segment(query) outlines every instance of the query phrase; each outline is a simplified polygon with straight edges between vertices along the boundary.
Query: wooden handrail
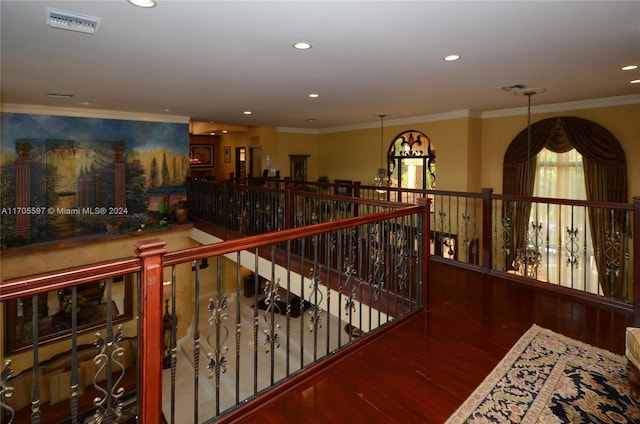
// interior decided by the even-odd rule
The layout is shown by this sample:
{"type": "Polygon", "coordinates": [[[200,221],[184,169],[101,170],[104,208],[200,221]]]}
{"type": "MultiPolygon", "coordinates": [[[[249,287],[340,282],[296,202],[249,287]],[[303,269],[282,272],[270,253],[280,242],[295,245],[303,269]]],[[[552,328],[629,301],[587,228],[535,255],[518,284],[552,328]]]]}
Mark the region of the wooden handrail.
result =
{"type": "Polygon", "coordinates": [[[48,273],[43,273],[26,277],[7,280],[0,282],[0,302],[43,292],[60,289],[93,281],[110,278],[134,272],[140,271],[140,261],[134,257],[129,259],[121,259],[83,266],[76,267],[48,273]]]}
{"type": "Polygon", "coordinates": [[[229,240],[219,243],[195,247],[167,253],[164,257],[164,266],[170,266],[211,256],[218,256],[234,252],[239,250],[250,249],[286,241],[292,239],[307,237],[323,233],[366,224],[410,215],[418,213],[428,214],[428,208],[425,212],[426,206],[412,206],[406,208],[343,219],[338,221],[327,222],[258,235],[229,240]]]}

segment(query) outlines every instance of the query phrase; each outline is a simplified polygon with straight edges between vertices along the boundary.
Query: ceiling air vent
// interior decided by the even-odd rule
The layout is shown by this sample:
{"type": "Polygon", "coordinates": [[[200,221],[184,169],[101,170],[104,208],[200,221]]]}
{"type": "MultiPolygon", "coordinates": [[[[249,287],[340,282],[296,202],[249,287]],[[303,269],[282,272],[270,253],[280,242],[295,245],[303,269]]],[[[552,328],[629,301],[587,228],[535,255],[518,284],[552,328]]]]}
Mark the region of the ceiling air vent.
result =
{"type": "Polygon", "coordinates": [[[78,32],[93,34],[97,31],[100,22],[100,18],[73,13],[48,7],[46,11],[46,23],[53,28],[63,29],[78,32]]]}

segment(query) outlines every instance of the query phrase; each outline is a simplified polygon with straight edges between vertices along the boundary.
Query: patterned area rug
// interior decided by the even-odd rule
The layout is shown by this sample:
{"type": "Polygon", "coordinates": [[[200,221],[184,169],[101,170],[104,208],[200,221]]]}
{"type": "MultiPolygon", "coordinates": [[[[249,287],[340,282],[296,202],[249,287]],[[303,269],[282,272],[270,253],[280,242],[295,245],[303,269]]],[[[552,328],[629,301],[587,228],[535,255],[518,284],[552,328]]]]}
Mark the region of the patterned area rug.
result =
{"type": "Polygon", "coordinates": [[[640,423],[640,395],[632,390],[627,374],[627,362],[626,358],[561,335],[534,325],[519,340],[476,390],[448,420],[446,424],[469,423],[640,423]]]}

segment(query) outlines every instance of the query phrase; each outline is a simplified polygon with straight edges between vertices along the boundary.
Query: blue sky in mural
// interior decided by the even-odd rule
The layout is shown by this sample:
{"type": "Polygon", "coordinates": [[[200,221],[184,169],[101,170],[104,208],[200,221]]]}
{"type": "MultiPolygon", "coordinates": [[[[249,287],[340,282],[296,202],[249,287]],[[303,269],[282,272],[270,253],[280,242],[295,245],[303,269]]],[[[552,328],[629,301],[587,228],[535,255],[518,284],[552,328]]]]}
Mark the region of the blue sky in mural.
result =
{"type": "Polygon", "coordinates": [[[60,139],[84,141],[91,140],[118,141],[124,141],[127,150],[145,150],[162,148],[175,153],[189,154],[189,143],[188,124],[183,124],[124,120],[40,115],[7,113],[2,113],[1,147],[3,152],[15,151],[15,140],[20,139],[60,139]]]}

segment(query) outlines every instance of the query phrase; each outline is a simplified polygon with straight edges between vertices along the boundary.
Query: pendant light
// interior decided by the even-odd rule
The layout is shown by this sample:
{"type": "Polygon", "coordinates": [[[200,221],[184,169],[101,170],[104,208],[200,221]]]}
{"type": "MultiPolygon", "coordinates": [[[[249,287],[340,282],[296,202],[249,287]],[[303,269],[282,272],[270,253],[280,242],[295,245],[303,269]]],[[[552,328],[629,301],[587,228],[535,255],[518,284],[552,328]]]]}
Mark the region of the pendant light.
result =
{"type": "MultiPolygon", "coordinates": [[[[375,185],[378,187],[389,187],[389,178],[387,174],[387,171],[383,164],[384,164],[384,118],[388,115],[384,114],[379,114],[377,115],[380,119],[380,166],[377,171],[375,178],[375,185]]],[[[384,190],[377,190],[380,192],[384,192],[384,190]]]]}
{"type": "Polygon", "coordinates": [[[532,148],[531,123],[531,98],[533,95],[545,92],[547,88],[521,88],[513,91],[514,95],[527,96],[528,101],[527,112],[527,153],[525,173],[526,180],[525,189],[525,195],[529,196],[532,190],[531,183],[531,164],[532,160],[531,153],[532,148]]]}
{"type": "MultiPolygon", "coordinates": [[[[525,247],[516,250],[516,258],[514,261],[514,266],[518,273],[528,278],[537,279],[537,272],[541,259],[541,255],[538,248],[534,244],[531,235],[528,230],[525,239],[525,247]]],[[[525,195],[530,197],[532,192],[531,181],[532,145],[531,122],[531,99],[533,95],[541,93],[547,90],[544,88],[523,88],[514,91],[514,95],[522,95],[527,96],[528,101],[527,110],[527,152],[525,172],[525,195]]]]}

